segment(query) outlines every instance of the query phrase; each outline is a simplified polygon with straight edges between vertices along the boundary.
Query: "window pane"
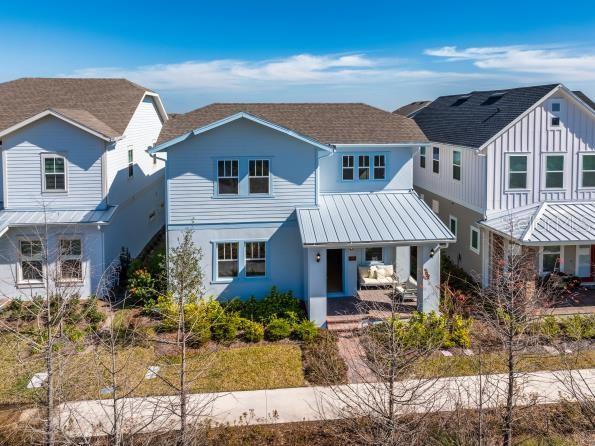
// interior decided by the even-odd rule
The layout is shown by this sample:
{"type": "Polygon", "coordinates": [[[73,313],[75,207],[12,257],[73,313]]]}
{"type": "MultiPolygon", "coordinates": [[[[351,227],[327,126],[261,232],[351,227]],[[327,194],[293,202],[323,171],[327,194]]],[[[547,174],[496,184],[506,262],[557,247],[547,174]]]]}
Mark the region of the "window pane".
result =
{"type": "Polygon", "coordinates": [[[45,158],[44,161],[44,171],[47,173],[54,173],[54,158],[45,158]]]}
{"type": "Polygon", "coordinates": [[[560,124],[560,118],[558,117],[552,117],[551,121],[551,125],[554,126],[559,126],[560,124]]]}
{"type": "Polygon", "coordinates": [[[342,159],[343,165],[343,167],[353,167],[353,163],[354,159],[353,156],[343,156],[343,161],[342,159]]]}
{"type": "Polygon", "coordinates": [[[477,231],[473,230],[471,232],[471,245],[474,249],[478,249],[479,245],[479,234],[477,231]]]}
{"type": "Polygon", "coordinates": [[[369,156],[365,155],[364,157],[363,155],[358,157],[359,164],[358,175],[359,179],[362,180],[366,180],[370,179],[370,172],[369,168],[370,164],[370,160],[369,156]]]}
{"type": "Polygon", "coordinates": [[[361,168],[360,166],[359,171],[359,179],[362,180],[368,180],[369,178],[369,169],[367,168],[361,168]]]}
{"type": "Polygon", "coordinates": [[[583,163],[582,166],[583,170],[595,170],[595,155],[583,155],[583,160],[582,158],[583,163]]]}
{"type": "Polygon", "coordinates": [[[218,276],[226,278],[231,277],[237,277],[238,273],[238,260],[232,261],[224,260],[226,261],[218,261],[218,276]]]}
{"type": "Polygon", "coordinates": [[[266,264],[265,260],[250,260],[246,262],[246,277],[252,277],[265,276],[266,272],[266,264]]]}
{"type": "Polygon", "coordinates": [[[595,171],[591,172],[583,172],[582,179],[582,187],[595,187],[595,171]]]}
{"type": "Polygon", "coordinates": [[[365,260],[368,261],[379,261],[379,262],[383,261],[383,248],[381,247],[374,247],[370,248],[366,248],[365,251],[365,260]]]}
{"type": "Polygon", "coordinates": [[[553,112],[559,112],[560,110],[560,103],[555,102],[551,104],[552,113],[553,112]]]}
{"type": "Polygon", "coordinates": [[[453,165],[453,179],[458,180],[462,179],[461,178],[461,167],[456,165],[453,165]]]}
{"type": "Polygon", "coordinates": [[[549,246],[544,246],[543,251],[544,252],[550,253],[554,253],[559,254],[560,252],[560,246],[558,245],[553,245],[549,246]]]}
{"type": "Polygon", "coordinates": [[[76,256],[81,255],[81,240],[77,239],[71,240],[60,240],[61,255],[66,256],[76,256]]]}
{"type": "Polygon", "coordinates": [[[383,167],[376,167],[378,168],[374,168],[374,178],[377,179],[385,179],[385,168],[383,167]]]}
{"type": "Polygon", "coordinates": [[[426,160],[425,156],[421,157],[420,158],[420,166],[421,168],[425,168],[426,166],[426,160]]]}
{"type": "Polygon", "coordinates": [[[385,156],[383,155],[378,155],[374,156],[374,166],[377,167],[384,167],[385,165],[385,156]]]}
{"type": "Polygon", "coordinates": [[[343,180],[353,180],[354,175],[353,170],[353,168],[343,168],[343,180]]]}
{"type": "Polygon", "coordinates": [[[268,177],[257,177],[255,178],[250,178],[249,185],[249,193],[254,194],[269,194],[269,181],[268,177]]]}
{"type": "Polygon", "coordinates": [[[461,161],[461,153],[458,151],[454,151],[453,154],[453,164],[460,165],[461,161]]]}
{"type": "Polygon", "coordinates": [[[22,261],[21,265],[23,280],[32,280],[37,281],[42,280],[42,261],[22,261]]]}
{"type": "Polygon", "coordinates": [[[69,259],[61,261],[60,269],[61,277],[65,279],[78,279],[82,278],[81,261],[76,259],[69,259]]]}
{"type": "Polygon", "coordinates": [[[439,161],[437,160],[433,160],[433,172],[435,173],[439,173],[439,161]]]}
{"type": "Polygon", "coordinates": [[[563,172],[550,172],[546,173],[546,188],[562,188],[563,186],[563,172]]]}
{"type": "Polygon", "coordinates": [[[457,224],[456,220],[452,219],[450,219],[450,229],[452,233],[456,235],[457,231],[457,224]]]}
{"type": "Polygon", "coordinates": [[[525,156],[510,156],[509,159],[509,167],[510,171],[515,172],[525,172],[527,168],[527,157],[525,156]]]}
{"type": "Polygon", "coordinates": [[[562,156],[547,156],[546,165],[546,169],[549,171],[562,171],[563,169],[564,161],[564,157],[562,156]]]}
{"type": "Polygon", "coordinates": [[[543,272],[553,272],[559,269],[559,255],[558,253],[554,254],[548,254],[544,253],[542,257],[542,266],[543,272]]]}
{"type": "Polygon", "coordinates": [[[219,183],[218,194],[238,194],[238,187],[239,183],[237,178],[224,178],[219,179],[219,183]]]}
{"type": "Polygon", "coordinates": [[[218,161],[218,177],[224,176],[225,168],[225,163],[223,160],[219,160],[221,161],[218,161]]]}
{"type": "Polygon", "coordinates": [[[217,261],[218,271],[218,277],[236,277],[238,274],[238,242],[230,242],[228,243],[218,243],[217,246],[218,263],[217,261]]]}
{"type": "Polygon", "coordinates": [[[64,173],[64,159],[60,157],[56,157],[58,158],[54,158],[54,168],[56,173],[64,173]]]}
{"type": "Polygon", "coordinates": [[[439,160],[440,154],[439,147],[433,147],[433,159],[435,160],[439,160]]]}
{"type": "Polygon", "coordinates": [[[53,187],[57,190],[65,190],[65,176],[63,175],[56,175],[54,176],[55,180],[55,187],[53,187]]]}
{"type": "Polygon", "coordinates": [[[525,189],[526,187],[526,173],[517,173],[511,172],[509,175],[509,188],[512,189],[525,189]]]}

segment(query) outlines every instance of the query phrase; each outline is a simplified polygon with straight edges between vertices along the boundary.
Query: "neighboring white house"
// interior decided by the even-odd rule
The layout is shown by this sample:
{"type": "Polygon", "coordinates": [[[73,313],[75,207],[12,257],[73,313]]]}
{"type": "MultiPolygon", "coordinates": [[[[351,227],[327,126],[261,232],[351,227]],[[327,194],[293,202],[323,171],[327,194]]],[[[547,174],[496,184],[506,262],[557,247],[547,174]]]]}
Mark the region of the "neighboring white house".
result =
{"type": "Polygon", "coordinates": [[[135,256],[164,224],[163,161],[148,154],[147,149],[156,141],[167,116],[160,99],[156,93],[124,79],[73,79],[25,78],[0,84],[1,203],[0,218],[0,297],[32,297],[44,287],[45,264],[51,266],[58,280],[70,283],[84,297],[97,292],[104,270],[117,259],[124,246],[135,256]]]}
{"type": "Polygon", "coordinates": [[[490,276],[490,259],[496,239],[530,248],[536,252],[535,267],[541,275],[557,270],[576,275],[588,282],[595,280],[595,115],[594,104],[581,92],[573,92],[562,85],[545,85],[494,91],[482,91],[440,97],[417,112],[413,118],[431,142],[429,147],[420,149],[415,155],[414,184],[417,191],[457,236],[457,242],[448,247],[446,254],[455,262],[487,284],[490,276]]]}
{"type": "Polygon", "coordinates": [[[306,302],[311,319],[323,326],[327,317],[327,298],[354,295],[363,283],[357,269],[375,265],[388,275],[367,279],[386,285],[395,269],[402,282],[410,277],[410,246],[417,246],[418,308],[426,312],[438,308],[440,271],[440,243],[452,242],[454,237],[413,190],[413,154],[426,139],[413,120],[361,104],[213,104],[170,119],[164,126],[158,141],[151,153],[160,154],[166,152],[167,240],[169,248],[177,244],[183,231],[192,230],[195,243],[202,249],[207,294],[222,298],[264,296],[272,286],[291,291],[306,302]]]}

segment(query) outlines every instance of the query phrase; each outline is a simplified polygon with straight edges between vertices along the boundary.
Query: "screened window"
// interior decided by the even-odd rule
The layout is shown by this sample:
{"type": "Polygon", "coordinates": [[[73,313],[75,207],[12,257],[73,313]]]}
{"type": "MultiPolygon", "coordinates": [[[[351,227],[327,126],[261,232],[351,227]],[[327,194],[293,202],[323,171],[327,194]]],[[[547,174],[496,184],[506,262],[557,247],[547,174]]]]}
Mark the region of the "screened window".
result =
{"type": "Polygon", "coordinates": [[[237,195],[239,191],[238,160],[218,160],[218,194],[223,195],[237,195]]]}
{"type": "Polygon", "coordinates": [[[564,164],[564,156],[560,155],[548,155],[546,158],[545,188],[563,188],[564,164]]]}
{"type": "Polygon", "coordinates": [[[479,230],[475,227],[471,226],[470,229],[470,249],[474,252],[478,254],[479,254],[480,250],[480,235],[479,230]]]}
{"type": "Polygon", "coordinates": [[[452,173],[453,179],[457,180],[461,180],[461,152],[456,150],[453,152],[452,169],[452,173]]]}
{"type": "Polygon", "coordinates": [[[43,186],[45,191],[66,191],[66,179],[65,158],[57,155],[44,155],[42,159],[43,165],[43,186]]]}
{"type": "Polygon", "coordinates": [[[360,155],[358,158],[358,175],[360,180],[369,180],[370,178],[370,157],[367,155],[360,155]]]}
{"type": "Polygon", "coordinates": [[[60,260],[59,258],[60,275],[62,279],[71,280],[78,280],[82,279],[82,244],[80,239],[62,239],[60,242],[60,260]]]}
{"type": "Polygon", "coordinates": [[[270,179],[269,172],[269,160],[249,160],[249,194],[268,194],[269,192],[270,179]]]}
{"type": "Polygon", "coordinates": [[[354,155],[344,155],[342,158],[342,179],[345,180],[350,181],[354,179],[354,155]]]}
{"type": "Polygon", "coordinates": [[[527,155],[510,155],[509,158],[509,166],[508,189],[526,189],[527,185],[527,155]]]}
{"type": "Polygon", "coordinates": [[[266,242],[245,242],[245,262],[246,264],[245,269],[247,277],[261,277],[266,275],[266,242]]]}
{"type": "Polygon", "coordinates": [[[217,243],[217,274],[219,278],[233,278],[238,276],[239,267],[238,256],[238,242],[225,242],[223,243],[217,243]]]}
{"type": "Polygon", "coordinates": [[[582,158],[581,187],[595,187],[595,155],[589,155],[583,155],[582,158]]]}
{"type": "Polygon", "coordinates": [[[420,168],[425,168],[426,166],[426,147],[420,147],[420,160],[419,158],[420,164],[420,168]]]}
{"type": "Polygon", "coordinates": [[[29,282],[40,282],[43,278],[43,251],[42,242],[39,240],[28,241],[30,240],[20,240],[20,252],[21,280],[29,282]]]}
{"type": "Polygon", "coordinates": [[[385,155],[375,155],[374,158],[374,179],[379,179],[384,180],[386,175],[385,155]]]}
{"type": "Polygon", "coordinates": [[[458,219],[455,217],[451,215],[450,217],[449,215],[449,226],[450,230],[455,236],[456,237],[457,236],[458,228],[458,219]]]}
{"type": "Polygon", "coordinates": [[[560,246],[544,246],[542,249],[542,273],[550,273],[555,271],[559,271],[561,250],[560,246]]]}
{"type": "Polygon", "coordinates": [[[134,154],[133,149],[129,149],[128,152],[128,176],[129,178],[133,177],[134,173],[134,154]]]}
{"type": "Polygon", "coordinates": [[[369,248],[365,248],[365,260],[368,262],[383,262],[383,248],[381,247],[373,247],[369,248]]]}
{"type": "Polygon", "coordinates": [[[433,147],[433,153],[432,157],[433,161],[432,169],[433,167],[433,172],[438,174],[439,172],[440,156],[440,152],[439,147],[433,147]]]}

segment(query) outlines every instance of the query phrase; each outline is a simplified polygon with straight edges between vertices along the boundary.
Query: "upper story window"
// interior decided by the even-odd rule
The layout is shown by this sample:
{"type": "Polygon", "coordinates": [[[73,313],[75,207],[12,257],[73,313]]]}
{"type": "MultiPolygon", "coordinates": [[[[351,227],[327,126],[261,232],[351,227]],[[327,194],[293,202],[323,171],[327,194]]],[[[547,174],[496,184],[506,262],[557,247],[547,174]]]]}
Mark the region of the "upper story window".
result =
{"type": "Polygon", "coordinates": [[[560,101],[555,101],[550,103],[550,127],[555,129],[560,127],[560,116],[562,108],[562,105],[560,101]]]}
{"type": "Polygon", "coordinates": [[[360,180],[366,180],[370,179],[370,156],[368,155],[360,155],[358,158],[358,176],[360,180]]]}
{"type": "Polygon", "coordinates": [[[41,282],[43,279],[43,248],[41,240],[20,240],[19,244],[20,266],[20,275],[19,280],[25,282],[41,282]]]}
{"type": "Polygon", "coordinates": [[[586,188],[591,188],[595,187],[595,154],[583,154],[581,162],[581,187],[586,188]]]}
{"type": "Polygon", "coordinates": [[[386,172],[385,155],[375,155],[374,158],[374,179],[375,179],[385,180],[386,172]]]}
{"type": "Polygon", "coordinates": [[[134,173],[134,154],[133,147],[132,149],[130,145],[129,147],[128,152],[128,176],[129,178],[133,177],[134,173]]]}
{"type": "Polygon", "coordinates": [[[239,267],[238,250],[239,242],[225,242],[223,243],[217,243],[217,277],[225,279],[238,277],[239,267]]]}
{"type": "Polygon", "coordinates": [[[80,239],[60,239],[60,255],[59,270],[61,279],[66,280],[82,280],[82,244],[80,239]]]}
{"type": "Polygon", "coordinates": [[[64,156],[43,154],[42,157],[43,179],[43,190],[50,192],[65,192],[67,187],[66,176],[66,161],[64,156]]]}
{"type": "Polygon", "coordinates": [[[245,242],[245,273],[246,277],[262,277],[266,275],[266,243],[262,240],[257,242],[245,242]]]}
{"type": "Polygon", "coordinates": [[[425,168],[426,166],[426,148],[427,147],[424,146],[420,147],[420,160],[419,158],[420,164],[420,168],[425,168]]]}
{"type": "Polygon", "coordinates": [[[438,174],[439,172],[440,156],[440,152],[439,147],[433,147],[433,152],[432,156],[433,164],[432,166],[433,172],[438,174]]]}
{"type": "Polygon", "coordinates": [[[457,150],[453,150],[452,171],[452,175],[453,179],[461,181],[461,152],[457,150]]]}
{"type": "Polygon", "coordinates": [[[270,177],[269,170],[269,160],[249,160],[249,194],[269,194],[270,177]]]}
{"type": "Polygon", "coordinates": [[[217,169],[218,175],[218,194],[223,195],[239,195],[239,189],[238,160],[219,160],[217,169]]]}
{"type": "Polygon", "coordinates": [[[510,155],[508,159],[509,163],[508,186],[509,189],[526,189],[527,185],[527,155],[510,155]]]}
{"type": "Polygon", "coordinates": [[[547,155],[546,157],[545,188],[563,188],[564,178],[564,155],[547,155]]]}
{"type": "Polygon", "coordinates": [[[343,155],[342,160],[342,179],[345,181],[350,181],[354,179],[354,155],[343,155]]]}

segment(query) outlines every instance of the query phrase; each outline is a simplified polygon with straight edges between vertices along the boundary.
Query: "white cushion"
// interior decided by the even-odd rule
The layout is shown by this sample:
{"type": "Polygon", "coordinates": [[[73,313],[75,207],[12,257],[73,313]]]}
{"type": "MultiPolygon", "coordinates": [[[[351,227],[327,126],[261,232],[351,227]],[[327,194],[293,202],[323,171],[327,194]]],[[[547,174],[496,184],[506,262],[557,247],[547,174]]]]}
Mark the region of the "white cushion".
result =
{"type": "Polygon", "coordinates": [[[369,276],[369,268],[366,266],[359,266],[358,269],[359,274],[362,279],[368,278],[369,276]]]}
{"type": "Polygon", "coordinates": [[[386,278],[386,269],[383,267],[378,267],[376,270],[376,277],[377,279],[382,281],[383,280],[386,278]]]}

